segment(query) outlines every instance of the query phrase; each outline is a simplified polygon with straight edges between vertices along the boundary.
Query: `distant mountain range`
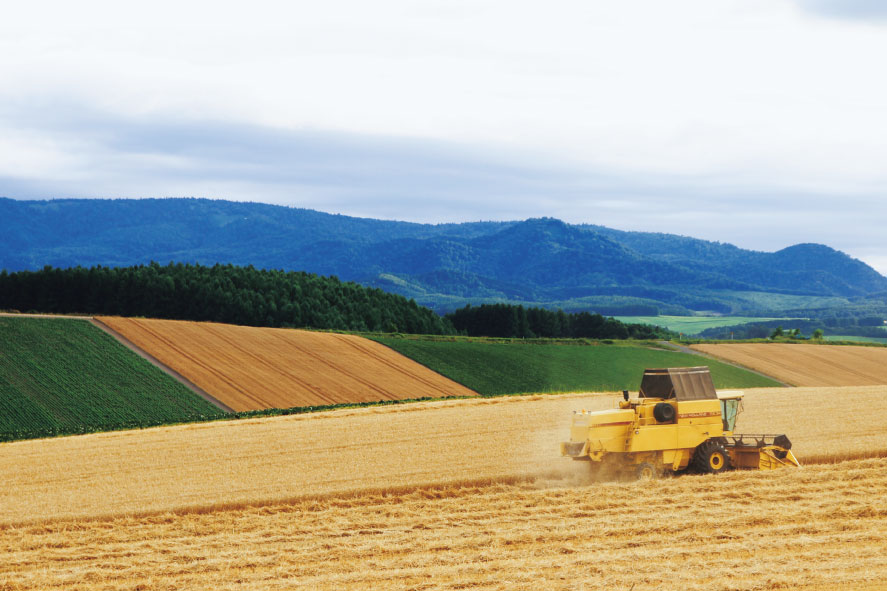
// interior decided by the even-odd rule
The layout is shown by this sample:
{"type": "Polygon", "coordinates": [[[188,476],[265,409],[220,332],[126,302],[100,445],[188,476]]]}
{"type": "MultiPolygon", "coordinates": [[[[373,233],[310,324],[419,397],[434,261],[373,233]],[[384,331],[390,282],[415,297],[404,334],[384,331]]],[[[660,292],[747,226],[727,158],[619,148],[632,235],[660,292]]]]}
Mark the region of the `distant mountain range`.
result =
{"type": "Polygon", "coordinates": [[[483,222],[432,225],[358,218],[263,204],[196,199],[88,200],[21,201],[0,198],[0,269],[11,271],[54,267],[180,262],[251,264],[257,267],[307,271],[353,281],[406,295],[441,312],[484,301],[508,301],[614,314],[684,313],[695,310],[728,313],[771,312],[813,303],[830,303],[887,291],[887,279],[862,262],[822,244],[800,244],[772,253],[744,250],[732,245],[660,233],[625,232],[594,225],[572,225],[550,218],[508,222],[483,222]]]}

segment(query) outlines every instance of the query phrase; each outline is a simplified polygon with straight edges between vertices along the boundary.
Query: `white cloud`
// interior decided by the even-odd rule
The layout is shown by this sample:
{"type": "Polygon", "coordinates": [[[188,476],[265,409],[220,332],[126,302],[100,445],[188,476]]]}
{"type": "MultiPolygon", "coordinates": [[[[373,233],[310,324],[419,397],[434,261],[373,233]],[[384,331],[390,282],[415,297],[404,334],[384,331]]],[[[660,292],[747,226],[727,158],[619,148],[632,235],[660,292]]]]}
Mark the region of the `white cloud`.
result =
{"type": "Polygon", "coordinates": [[[882,222],[879,199],[887,185],[887,80],[879,74],[887,46],[877,2],[811,0],[628,0],[616,3],[462,0],[294,3],[175,2],[163,0],[135,7],[115,2],[88,0],[81,2],[22,2],[5,7],[0,34],[0,192],[12,196],[59,195],[134,196],[193,195],[291,203],[351,213],[427,220],[497,218],[548,215],[621,227],[679,232],[767,249],[815,239],[866,253],[861,237],[882,222]]]}

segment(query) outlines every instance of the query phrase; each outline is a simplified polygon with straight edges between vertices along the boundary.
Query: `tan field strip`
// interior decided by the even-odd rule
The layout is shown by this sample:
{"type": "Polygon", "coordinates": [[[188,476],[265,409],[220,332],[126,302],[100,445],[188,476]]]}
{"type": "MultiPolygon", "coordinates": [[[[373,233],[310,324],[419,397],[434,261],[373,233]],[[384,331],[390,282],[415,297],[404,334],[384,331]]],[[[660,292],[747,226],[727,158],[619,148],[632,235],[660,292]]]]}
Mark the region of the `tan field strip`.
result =
{"type": "Polygon", "coordinates": [[[98,317],[97,319],[235,411],[430,397],[476,396],[476,393],[377,343],[357,336],[288,329],[261,328],[197,322],[111,317],[98,317]]]}
{"type": "MultiPolygon", "coordinates": [[[[0,471],[5,481],[0,490],[0,524],[249,504],[320,495],[359,494],[367,490],[400,489],[443,483],[486,482],[563,472],[571,475],[587,466],[557,456],[557,443],[567,437],[571,410],[611,408],[616,396],[579,394],[443,401],[399,406],[341,410],[323,413],[185,425],[0,444],[0,471]]],[[[747,390],[744,413],[738,418],[738,433],[787,433],[795,445],[793,449],[801,461],[879,456],[887,453],[887,423],[876,418],[887,416],[887,387],[776,389],[747,390]]]]}
{"type": "Polygon", "coordinates": [[[882,385],[887,384],[887,347],[839,346],[776,343],[754,343],[750,344],[729,344],[693,345],[691,348],[724,360],[743,365],[792,385],[801,386],[882,385]]]}
{"type": "Polygon", "coordinates": [[[476,486],[430,488],[397,494],[322,499],[184,515],[169,514],[78,523],[55,523],[0,530],[0,590],[9,591],[141,589],[236,590],[431,590],[435,589],[641,591],[653,590],[720,591],[786,589],[814,591],[883,589],[887,574],[887,511],[882,500],[887,494],[887,459],[869,459],[788,471],[728,473],[716,476],[691,476],[646,483],[579,484],[568,479],[476,486]]]}

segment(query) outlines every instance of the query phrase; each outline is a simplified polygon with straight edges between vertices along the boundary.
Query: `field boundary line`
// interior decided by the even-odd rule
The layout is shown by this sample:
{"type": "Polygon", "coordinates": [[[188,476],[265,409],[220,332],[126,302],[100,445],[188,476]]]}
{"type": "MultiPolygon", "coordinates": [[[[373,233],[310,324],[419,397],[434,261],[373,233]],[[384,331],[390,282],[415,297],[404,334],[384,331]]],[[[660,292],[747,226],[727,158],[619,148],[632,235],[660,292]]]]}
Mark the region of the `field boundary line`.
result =
{"type": "Polygon", "coordinates": [[[436,386],[428,377],[412,374],[379,354],[373,350],[373,345],[377,345],[395,353],[398,357],[417,364],[433,373],[459,385],[478,396],[481,395],[465,385],[459,383],[438,371],[432,369],[377,341],[354,335],[345,335],[333,333],[336,340],[355,350],[372,358],[377,362],[388,367],[399,374],[411,377],[435,391],[441,394],[441,397],[447,397],[446,391],[440,387],[436,386]],[[342,338],[354,336],[357,338],[342,338]]]}
{"type": "Polygon", "coordinates": [[[202,398],[224,411],[230,413],[234,412],[234,409],[221,402],[180,373],[165,364],[158,359],[100,320],[94,317],[87,317],[90,323],[112,337],[120,343],[160,369],[162,371],[178,381],[202,398]]]}
{"type": "Polygon", "coordinates": [[[42,318],[51,319],[74,320],[91,320],[92,316],[75,315],[53,314],[29,313],[0,312],[0,317],[21,318],[42,318]]]}

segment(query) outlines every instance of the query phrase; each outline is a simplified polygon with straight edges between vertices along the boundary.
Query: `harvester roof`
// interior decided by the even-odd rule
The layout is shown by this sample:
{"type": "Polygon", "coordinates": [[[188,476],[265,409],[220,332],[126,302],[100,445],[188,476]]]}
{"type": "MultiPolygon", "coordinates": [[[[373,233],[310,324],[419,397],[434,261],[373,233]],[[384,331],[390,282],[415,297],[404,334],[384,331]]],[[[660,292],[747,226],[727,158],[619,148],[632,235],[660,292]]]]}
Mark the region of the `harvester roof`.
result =
{"type": "Polygon", "coordinates": [[[673,399],[681,400],[689,400],[718,399],[716,391],[708,367],[697,367],[653,369],[646,369],[641,383],[639,397],[673,399]]]}

